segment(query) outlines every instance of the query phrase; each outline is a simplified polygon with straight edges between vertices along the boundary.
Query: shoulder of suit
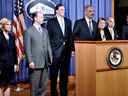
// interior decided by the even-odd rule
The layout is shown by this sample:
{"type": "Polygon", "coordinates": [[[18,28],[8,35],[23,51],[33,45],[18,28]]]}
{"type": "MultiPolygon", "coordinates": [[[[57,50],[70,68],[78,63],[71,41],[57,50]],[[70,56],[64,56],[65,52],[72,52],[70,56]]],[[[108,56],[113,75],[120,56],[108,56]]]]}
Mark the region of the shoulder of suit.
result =
{"type": "Polygon", "coordinates": [[[12,40],[16,40],[15,39],[14,35],[9,33],[9,38],[12,38],[12,40]]]}
{"type": "Polygon", "coordinates": [[[48,22],[52,22],[57,20],[56,16],[55,18],[53,18],[49,20],[48,21],[48,22]]]}
{"type": "Polygon", "coordinates": [[[79,22],[83,21],[81,22],[85,21],[85,18],[82,18],[75,21],[81,21],[79,22]]]}
{"type": "Polygon", "coordinates": [[[65,21],[69,23],[71,23],[71,20],[67,18],[64,18],[65,21]]]}
{"type": "Polygon", "coordinates": [[[110,32],[108,28],[109,27],[105,27],[104,29],[108,34],[110,32]]]}
{"type": "Polygon", "coordinates": [[[42,30],[46,32],[48,31],[48,30],[42,27],[42,30]]]}
{"type": "Polygon", "coordinates": [[[33,29],[35,27],[33,25],[29,27],[24,31],[28,31],[33,29]]]}
{"type": "Polygon", "coordinates": [[[103,29],[108,30],[108,27],[106,27],[103,29]]]}
{"type": "Polygon", "coordinates": [[[10,35],[13,39],[14,37],[14,35],[10,33],[9,32],[9,37],[10,35]]]}
{"type": "Polygon", "coordinates": [[[117,32],[116,28],[113,28],[113,30],[117,32]]]}
{"type": "MultiPolygon", "coordinates": [[[[13,34],[12,33],[8,33],[10,38],[14,38],[13,39],[15,38],[13,34]]],[[[0,37],[4,35],[3,34],[1,30],[0,33],[0,37]]]]}
{"type": "Polygon", "coordinates": [[[91,21],[96,24],[97,24],[97,22],[93,20],[91,21]]]}
{"type": "Polygon", "coordinates": [[[69,18],[64,17],[64,20],[71,21],[69,18]]]}
{"type": "Polygon", "coordinates": [[[123,27],[127,27],[128,25],[128,24],[124,24],[123,27]]]}
{"type": "Polygon", "coordinates": [[[86,21],[85,18],[80,18],[82,19],[79,19],[75,21],[76,23],[85,22],[86,21]]]}

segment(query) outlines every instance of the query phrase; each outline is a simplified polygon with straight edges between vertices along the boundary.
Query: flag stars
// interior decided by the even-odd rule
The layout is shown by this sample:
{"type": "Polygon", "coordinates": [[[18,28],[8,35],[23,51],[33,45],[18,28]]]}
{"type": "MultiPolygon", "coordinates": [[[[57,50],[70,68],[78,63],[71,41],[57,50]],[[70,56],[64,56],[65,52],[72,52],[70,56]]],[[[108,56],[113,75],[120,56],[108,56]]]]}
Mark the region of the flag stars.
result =
{"type": "Polygon", "coordinates": [[[23,0],[16,0],[14,9],[15,13],[16,17],[17,16],[22,13],[23,13],[23,0]]]}

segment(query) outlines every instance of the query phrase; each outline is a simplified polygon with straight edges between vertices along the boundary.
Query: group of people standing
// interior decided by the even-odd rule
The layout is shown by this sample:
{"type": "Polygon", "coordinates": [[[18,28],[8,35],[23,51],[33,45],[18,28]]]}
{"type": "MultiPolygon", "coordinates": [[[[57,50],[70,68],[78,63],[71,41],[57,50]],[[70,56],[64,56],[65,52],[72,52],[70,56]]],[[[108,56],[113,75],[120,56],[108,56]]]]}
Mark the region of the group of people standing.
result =
{"type": "MultiPolygon", "coordinates": [[[[67,90],[68,80],[68,74],[69,70],[70,58],[74,53],[75,50],[74,45],[74,40],[94,41],[98,40],[102,41],[107,40],[117,40],[118,36],[116,30],[114,29],[115,23],[114,18],[110,17],[106,18],[108,19],[106,20],[103,18],[99,18],[98,23],[92,20],[92,19],[94,15],[94,9],[91,5],[87,5],[85,8],[85,15],[84,19],[76,20],[72,33],[72,24],[70,19],[64,17],[65,15],[65,8],[63,4],[58,4],[55,9],[57,14],[58,15],[54,18],[48,21],[47,25],[47,29],[41,27],[41,24],[43,24],[44,17],[42,12],[38,11],[32,14],[33,21],[33,25],[25,30],[24,32],[23,39],[24,49],[27,61],[27,64],[25,64],[29,67],[30,89],[30,95],[33,96],[45,96],[47,87],[48,75],[48,65],[50,68],[50,80],[51,80],[50,84],[51,88],[51,96],[58,96],[58,93],[56,87],[57,87],[57,83],[58,71],[60,76],[59,77],[60,96],[67,96],[68,94],[67,90]],[[104,26],[106,26],[106,22],[107,22],[107,27],[104,26]]],[[[5,18],[1,20],[0,21],[0,31],[1,29],[0,36],[0,96],[9,96],[10,89],[8,89],[9,82],[12,76],[14,71],[16,71],[17,58],[16,53],[16,49],[14,37],[10,34],[7,32],[11,31],[11,21],[5,18]],[[8,92],[8,95],[4,95],[7,94],[8,92]]]]}
{"type": "Polygon", "coordinates": [[[115,25],[115,22],[113,17],[108,17],[107,20],[103,19],[105,18],[100,18],[98,19],[98,23],[97,23],[94,21],[92,19],[94,15],[94,8],[92,6],[88,5],[85,8],[85,17],[82,19],[76,21],[75,23],[73,32],[74,40],[82,40],[89,41],[87,40],[91,41],[95,41],[100,40],[100,41],[109,40],[117,40],[118,38],[118,36],[116,30],[114,29],[115,25]],[[106,23],[107,21],[107,26],[106,28],[106,23]]]}
{"type": "Polygon", "coordinates": [[[56,88],[57,86],[57,82],[58,72],[60,72],[60,80],[59,84],[60,88],[60,92],[61,96],[67,96],[67,92],[68,76],[71,53],[72,55],[74,51],[74,47],[72,35],[72,27],[71,22],[69,19],[65,18],[64,19],[65,11],[64,5],[60,4],[58,4],[55,9],[58,16],[48,21],[47,26],[47,30],[41,27],[41,24],[43,24],[43,16],[42,12],[37,11],[32,15],[34,23],[33,24],[33,25],[24,31],[24,47],[25,53],[27,60],[28,63],[26,64],[29,66],[30,86],[30,92],[31,96],[45,96],[46,91],[47,87],[48,73],[48,65],[50,68],[50,77],[51,83],[50,81],[51,89],[51,96],[58,96],[58,93],[56,88]]]}

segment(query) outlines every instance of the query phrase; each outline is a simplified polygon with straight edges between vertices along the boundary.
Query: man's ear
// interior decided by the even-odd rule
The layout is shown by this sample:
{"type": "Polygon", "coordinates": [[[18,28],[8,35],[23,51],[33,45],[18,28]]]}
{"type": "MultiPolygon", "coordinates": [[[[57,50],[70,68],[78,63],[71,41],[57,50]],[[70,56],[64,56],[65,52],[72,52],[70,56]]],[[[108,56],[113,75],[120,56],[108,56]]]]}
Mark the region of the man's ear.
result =
{"type": "Polygon", "coordinates": [[[38,20],[37,19],[37,17],[34,17],[34,21],[38,20]]]}
{"type": "Polygon", "coordinates": [[[58,14],[58,10],[56,10],[57,15],[58,14]]]}

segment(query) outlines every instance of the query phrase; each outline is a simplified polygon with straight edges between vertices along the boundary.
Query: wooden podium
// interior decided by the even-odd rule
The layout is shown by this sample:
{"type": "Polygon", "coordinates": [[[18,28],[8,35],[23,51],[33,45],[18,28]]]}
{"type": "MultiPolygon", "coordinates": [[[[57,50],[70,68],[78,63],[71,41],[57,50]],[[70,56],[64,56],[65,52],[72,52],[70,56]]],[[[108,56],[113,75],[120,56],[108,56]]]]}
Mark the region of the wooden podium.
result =
{"type": "Polygon", "coordinates": [[[112,41],[75,41],[75,45],[76,69],[76,96],[128,96],[128,41],[114,41],[110,40],[112,41]],[[114,47],[118,47],[122,52],[123,57],[122,59],[122,63],[118,69],[113,69],[108,66],[107,59],[106,60],[109,51],[114,47]]]}

